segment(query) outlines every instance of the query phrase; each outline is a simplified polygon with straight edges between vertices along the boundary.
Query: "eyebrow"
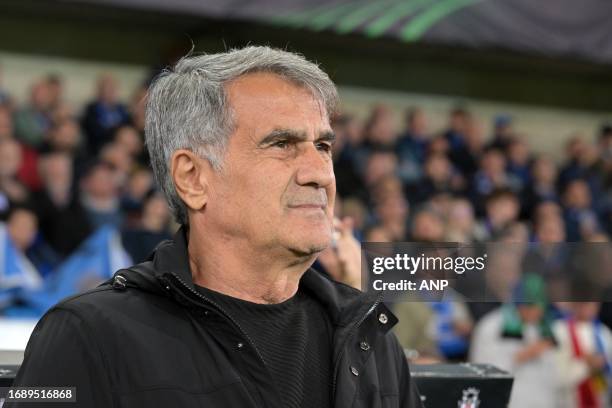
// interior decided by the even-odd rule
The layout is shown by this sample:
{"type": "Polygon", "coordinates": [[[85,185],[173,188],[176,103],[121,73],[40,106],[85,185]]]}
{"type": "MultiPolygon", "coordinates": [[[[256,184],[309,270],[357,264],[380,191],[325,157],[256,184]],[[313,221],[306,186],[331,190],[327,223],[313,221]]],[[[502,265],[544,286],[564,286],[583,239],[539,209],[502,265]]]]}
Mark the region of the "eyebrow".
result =
{"type": "MultiPolygon", "coordinates": [[[[258,144],[260,146],[271,144],[277,141],[285,141],[293,143],[302,142],[308,139],[306,132],[299,132],[294,130],[288,129],[275,129],[263,138],[258,144]]],[[[316,142],[325,141],[329,142],[333,144],[336,139],[336,135],[331,131],[323,131],[315,141],[316,142]]]]}

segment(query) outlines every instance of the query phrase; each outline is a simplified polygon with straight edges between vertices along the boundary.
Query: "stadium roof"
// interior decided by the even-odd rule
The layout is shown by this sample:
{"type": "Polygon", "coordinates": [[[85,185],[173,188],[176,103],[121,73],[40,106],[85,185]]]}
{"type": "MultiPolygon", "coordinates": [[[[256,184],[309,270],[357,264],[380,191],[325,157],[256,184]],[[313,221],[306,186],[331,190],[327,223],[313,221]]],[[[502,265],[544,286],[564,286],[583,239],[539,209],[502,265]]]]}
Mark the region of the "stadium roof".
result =
{"type": "Polygon", "coordinates": [[[68,0],[76,2],[187,14],[211,18],[254,21],[275,25],[317,31],[331,31],[341,34],[357,34],[372,38],[390,38],[400,41],[463,46],[477,48],[497,48],[554,57],[568,57],[584,59],[601,63],[612,63],[612,2],[608,0],[358,0],[253,0],[249,1],[171,0],[68,0]]]}

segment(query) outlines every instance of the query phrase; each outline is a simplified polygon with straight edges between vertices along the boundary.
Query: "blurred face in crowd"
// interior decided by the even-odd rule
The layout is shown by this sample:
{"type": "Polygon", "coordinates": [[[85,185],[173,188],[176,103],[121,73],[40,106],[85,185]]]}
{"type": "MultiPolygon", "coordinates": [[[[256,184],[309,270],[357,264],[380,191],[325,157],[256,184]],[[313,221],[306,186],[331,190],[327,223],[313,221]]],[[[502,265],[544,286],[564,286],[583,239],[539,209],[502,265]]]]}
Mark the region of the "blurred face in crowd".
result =
{"type": "Polygon", "coordinates": [[[397,156],[391,152],[374,152],[369,157],[366,169],[365,178],[366,185],[373,185],[386,177],[395,175],[397,168],[397,156]]]}
{"type": "Polygon", "coordinates": [[[129,179],[127,187],[128,189],[128,193],[132,198],[137,199],[141,199],[152,189],[153,185],[153,175],[149,170],[145,169],[141,169],[134,172],[129,179]]]}
{"type": "Polygon", "coordinates": [[[386,229],[382,227],[374,227],[369,230],[366,234],[365,239],[366,242],[392,242],[392,237],[390,233],[386,229]]]}
{"type": "Polygon", "coordinates": [[[452,200],[450,205],[448,217],[449,225],[453,228],[467,233],[471,231],[474,225],[474,214],[472,205],[468,200],[462,199],[452,200]]]}
{"type": "Polygon", "coordinates": [[[589,144],[585,144],[581,153],[579,160],[580,164],[584,166],[589,166],[595,163],[599,158],[599,153],[598,148],[594,145],[589,144]]]}
{"type": "Polygon", "coordinates": [[[53,76],[48,78],[47,78],[46,82],[49,94],[50,102],[51,104],[55,105],[60,103],[62,99],[63,95],[63,86],[62,81],[59,77],[53,76]]]}
{"type": "Polygon", "coordinates": [[[14,177],[19,169],[22,158],[21,146],[13,139],[6,139],[4,140],[0,140],[0,177],[14,177]]]}
{"type": "Polygon", "coordinates": [[[469,149],[473,152],[478,152],[482,149],[483,143],[483,128],[481,123],[477,120],[473,118],[468,123],[464,135],[464,139],[469,149]]]}
{"type": "Polygon", "coordinates": [[[120,182],[126,177],[132,166],[133,160],[124,147],[116,142],[106,145],[102,150],[99,157],[106,163],[110,165],[118,173],[117,176],[120,182]]]}
{"type": "Polygon", "coordinates": [[[132,118],[132,121],[137,130],[144,131],[145,117],[145,110],[147,91],[146,87],[143,87],[136,90],[136,91],[132,97],[130,106],[130,110],[132,118]]]}
{"type": "Polygon", "coordinates": [[[573,316],[579,321],[593,321],[598,315],[601,304],[598,302],[571,302],[571,308],[573,316]]]}
{"type": "Polygon", "coordinates": [[[505,173],[505,159],[502,153],[498,149],[494,149],[485,153],[481,161],[481,167],[485,174],[490,177],[496,177],[504,173],[505,173]]]}
{"type": "Polygon", "coordinates": [[[92,197],[98,199],[108,199],[115,198],[117,194],[117,189],[116,178],[113,170],[108,165],[100,164],[93,168],[86,177],[83,185],[84,191],[92,197]]]}
{"type": "MultiPolygon", "coordinates": [[[[235,126],[226,151],[220,171],[205,171],[207,195],[196,195],[191,202],[206,199],[203,210],[190,212],[190,225],[202,222],[202,231],[213,231],[223,239],[239,239],[252,248],[265,251],[282,249],[283,253],[309,257],[317,254],[328,246],[332,239],[335,183],[331,153],[333,135],[325,106],[307,90],[270,73],[253,73],[239,77],[225,87],[233,113],[235,126]]],[[[173,160],[180,166],[176,152],[173,160]]]]}
{"type": "Polygon", "coordinates": [[[494,227],[504,226],[517,219],[520,208],[517,198],[510,195],[504,195],[494,199],[488,200],[486,206],[486,211],[488,219],[494,227]]]}
{"type": "Polygon", "coordinates": [[[61,153],[53,153],[42,158],[40,164],[40,175],[47,189],[54,191],[65,191],[71,187],[73,170],[72,167],[72,162],[69,155],[61,153]]]}
{"type": "Polygon", "coordinates": [[[369,139],[373,142],[384,145],[391,145],[394,143],[397,136],[395,129],[392,112],[386,107],[380,106],[375,109],[368,126],[368,131],[369,139]]]}
{"type": "Polygon", "coordinates": [[[363,203],[360,200],[348,198],[349,199],[343,200],[341,214],[346,217],[349,217],[353,220],[355,229],[360,231],[365,225],[367,214],[367,210],[363,203]]]}
{"type": "Polygon", "coordinates": [[[586,209],[590,208],[591,202],[591,193],[588,185],[585,181],[581,180],[574,180],[567,185],[564,195],[564,203],[566,207],[573,209],[586,209]]]}
{"type": "Polygon", "coordinates": [[[101,102],[109,105],[114,104],[117,100],[118,94],[117,83],[114,77],[109,74],[104,74],[98,81],[98,97],[101,102]]]}
{"type": "Polygon", "coordinates": [[[539,242],[546,243],[554,243],[563,242],[565,239],[565,232],[564,223],[562,218],[558,216],[550,216],[541,219],[537,222],[535,230],[536,237],[539,242]]]}
{"type": "Polygon", "coordinates": [[[10,112],[7,108],[0,106],[0,139],[4,139],[9,138],[13,136],[13,127],[12,118],[10,112]]]}
{"type": "Polygon", "coordinates": [[[47,83],[44,80],[33,85],[31,89],[30,98],[31,105],[36,109],[43,112],[48,110],[52,102],[52,96],[47,83]]]}
{"type": "Polygon", "coordinates": [[[512,141],[508,147],[508,157],[511,162],[515,164],[522,165],[526,165],[529,160],[529,150],[527,144],[522,138],[517,138],[512,141]]]}
{"type": "Polygon", "coordinates": [[[451,112],[450,119],[450,128],[455,131],[459,133],[463,133],[466,131],[470,117],[468,113],[462,110],[456,110],[451,112]]]}
{"type": "Polygon", "coordinates": [[[525,303],[517,305],[518,312],[523,322],[534,325],[540,322],[544,315],[544,311],[540,305],[534,304],[525,303]]]}
{"type": "Polygon", "coordinates": [[[35,240],[38,229],[38,221],[36,215],[31,211],[23,209],[17,209],[9,216],[7,228],[8,233],[16,247],[23,251],[29,248],[35,240]]]}
{"type": "Polygon", "coordinates": [[[555,202],[551,201],[545,201],[538,204],[534,212],[534,218],[536,222],[545,218],[552,217],[560,218],[562,215],[561,207],[555,202]]]}
{"type": "Polygon", "coordinates": [[[122,147],[127,153],[133,156],[137,156],[142,152],[143,144],[140,136],[136,129],[130,126],[122,126],[116,131],[115,136],[115,143],[122,147]]]}
{"type": "Polygon", "coordinates": [[[390,224],[399,224],[403,225],[406,221],[408,214],[408,205],[404,197],[398,193],[387,197],[377,205],[377,214],[383,224],[387,225],[390,224]]]}
{"type": "Polygon", "coordinates": [[[578,160],[582,154],[586,145],[582,135],[575,135],[567,142],[566,147],[566,154],[570,160],[578,160]]]}
{"type": "MultiPolygon", "coordinates": [[[[516,243],[514,244],[527,243],[529,240],[529,233],[528,229],[525,224],[519,222],[515,222],[510,224],[500,240],[500,241],[508,243],[516,243]]],[[[523,245],[513,246],[513,250],[521,251],[525,248],[523,245]]]]}
{"type": "Polygon", "coordinates": [[[428,147],[428,153],[432,155],[436,155],[440,154],[445,155],[449,150],[449,146],[448,141],[442,134],[431,139],[431,141],[428,147]]]}
{"type": "Polygon", "coordinates": [[[428,157],[425,163],[425,173],[428,178],[435,182],[447,182],[451,175],[451,166],[450,162],[445,155],[435,154],[428,157]]]}
{"type": "Polygon", "coordinates": [[[428,211],[421,211],[414,216],[412,227],[412,238],[417,241],[438,242],[443,240],[444,236],[444,225],[440,217],[428,211]]]}
{"type": "Polygon", "coordinates": [[[557,168],[555,164],[551,158],[547,156],[540,156],[534,161],[532,169],[532,174],[534,179],[536,183],[540,184],[549,185],[553,184],[556,180],[557,174],[557,168]]]}
{"type": "Polygon", "coordinates": [[[149,229],[158,232],[164,230],[168,224],[170,217],[169,209],[164,197],[158,194],[155,194],[145,201],[143,208],[143,224],[149,229]]]}
{"type": "Polygon", "coordinates": [[[425,114],[422,110],[417,108],[408,113],[408,128],[410,132],[414,135],[419,136],[424,136],[427,132],[427,119],[425,114]]]}
{"type": "Polygon", "coordinates": [[[372,193],[374,201],[379,202],[384,200],[390,196],[399,195],[403,194],[403,190],[401,181],[398,177],[394,176],[385,176],[375,185],[372,193]]]}
{"type": "Polygon", "coordinates": [[[78,124],[73,120],[65,120],[58,124],[51,130],[50,141],[54,149],[61,151],[70,152],[76,149],[80,142],[80,132],[78,124]]]}

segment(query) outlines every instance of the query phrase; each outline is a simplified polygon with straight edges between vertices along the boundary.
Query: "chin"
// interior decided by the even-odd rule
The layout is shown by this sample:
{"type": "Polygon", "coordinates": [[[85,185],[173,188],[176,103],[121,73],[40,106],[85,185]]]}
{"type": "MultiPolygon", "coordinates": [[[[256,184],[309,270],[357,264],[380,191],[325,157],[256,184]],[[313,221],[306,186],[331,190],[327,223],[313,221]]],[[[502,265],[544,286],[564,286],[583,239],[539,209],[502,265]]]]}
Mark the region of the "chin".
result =
{"type": "Polygon", "coordinates": [[[290,246],[294,252],[306,255],[315,255],[326,249],[331,243],[331,235],[329,231],[314,231],[310,234],[308,230],[301,230],[299,234],[292,235],[292,243],[290,246]]]}

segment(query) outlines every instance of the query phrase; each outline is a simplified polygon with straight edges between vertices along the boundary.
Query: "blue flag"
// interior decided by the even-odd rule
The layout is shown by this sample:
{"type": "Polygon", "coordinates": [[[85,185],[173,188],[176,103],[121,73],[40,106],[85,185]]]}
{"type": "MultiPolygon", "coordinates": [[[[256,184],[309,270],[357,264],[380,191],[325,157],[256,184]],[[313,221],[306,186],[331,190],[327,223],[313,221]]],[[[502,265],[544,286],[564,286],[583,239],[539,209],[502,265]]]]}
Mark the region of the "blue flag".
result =
{"type": "Polygon", "coordinates": [[[93,234],[66,260],[54,271],[49,276],[41,290],[31,291],[22,298],[39,316],[62,299],[69,296],[92,288],[112,276],[115,271],[131,265],[132,261],[122,246],[119,232],[110,226],[103,226],[93,234]]]}
{"type": "Polygon", "coordinates": [[[34,266],[26,257],[23,253],[16,248],[8,234],[6,224],[0,223],[0,310],[5,307],[13,303],[23,290],[36,290],[42,288],[43,280],[34,266]]]}

